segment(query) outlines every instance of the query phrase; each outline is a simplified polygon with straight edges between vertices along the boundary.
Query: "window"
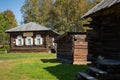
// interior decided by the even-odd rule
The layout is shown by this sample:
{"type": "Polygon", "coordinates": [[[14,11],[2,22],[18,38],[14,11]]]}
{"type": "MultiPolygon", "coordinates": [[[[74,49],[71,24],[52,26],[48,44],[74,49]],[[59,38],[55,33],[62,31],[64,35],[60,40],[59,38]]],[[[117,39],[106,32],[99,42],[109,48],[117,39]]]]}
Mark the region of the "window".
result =
{"type": "Polygon", "coordinates": [[[24,44],[23,39],[21,35],[19,35],[18,37],[17,35],[16,44],[18,46],[22,46],[24,44]]]}
{"type": "Polygon", "coordinates": [[[41,44],[40,39],[39,37],[37,40],[37,44],[41,44]]]}
{"type": "Polygon", "coordinates": [[[28,39],[28,45],[29,45],[33,44],[31,43],[31,39],[28,39]]]}
{"type": "Polygon", "coordinates": [[[26,45],[33,45],[33,38],[31,37],[26,37],[25,42],[26,45]]]}
{"type": "Polygon", "coordinates": [[[35,40],[35,45],[42,45],[42,37],[40,35],[36,35],[35,40]]]}
{"type": "Polygon", "coordinates": [[[20,39],[18,39],[18,45],[22,45],[22,40],[20,39]]]}

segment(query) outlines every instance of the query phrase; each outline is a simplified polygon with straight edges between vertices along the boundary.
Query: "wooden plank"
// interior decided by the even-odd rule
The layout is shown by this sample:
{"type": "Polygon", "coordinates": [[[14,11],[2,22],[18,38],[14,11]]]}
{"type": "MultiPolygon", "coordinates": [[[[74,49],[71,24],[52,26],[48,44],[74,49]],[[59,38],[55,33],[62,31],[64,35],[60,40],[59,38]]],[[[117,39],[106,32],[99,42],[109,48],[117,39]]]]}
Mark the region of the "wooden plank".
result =
{"type": "MultiPolygon", "coordinates": [[[[83,80],[85,79],[86,80],[99,80],[85,73],[81,72],[79,72],[78,75],[82,77],[83,80]]],[[[80,80],[82,79],[77,79],[80,80]]]]}
{"type": "Polygon", "coordinates": [[[95,67],[88,67],[89,70],[91,70],[96,73],[102,74],[106,74],[108,73],[95,67]]]}

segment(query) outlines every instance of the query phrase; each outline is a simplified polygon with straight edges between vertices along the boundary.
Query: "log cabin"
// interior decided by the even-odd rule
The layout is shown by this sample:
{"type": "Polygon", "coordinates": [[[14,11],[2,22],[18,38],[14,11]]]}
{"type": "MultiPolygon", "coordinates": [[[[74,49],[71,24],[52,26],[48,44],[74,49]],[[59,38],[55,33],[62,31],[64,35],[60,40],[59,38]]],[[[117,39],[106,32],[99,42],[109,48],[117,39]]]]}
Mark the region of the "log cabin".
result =
{"type": "Polygon", "coordinates": [[[87,72],[79,72],[76,77],[76,80],[120,80],[120,0],[103,0],[94,7],[87,12],[82,18],[91,18],[91,22],[90,20],[88,25],[87,23],[87,27],[91,28],[91,30],[88,30],[87,33],[88,51],[88,53],[87,60],[92,62],[88,65],[86,71],[87,72]]]}
{"type": "Polygon", "coordinates": [[[10,48],[9,52],[49,52],[51,49],[52,48],[56,49],[55,48],[55,43],[53,42],[55,37],[59,36],[60,35],[56,32],[52,30],[51,29],[44,26],[38,24],[34,22],[29,22],[31,23],[24,24],[14,28],[7,30],[6,29],[6,33],[9,33],[10,35],[10,46],[11,50],[10,48]]]}
{"type": "Polygon", "coordinates": [[[57,43],[57,59],[63,62],[73,64],[86,64],[87,58],[87,42],[85,40],[86,36],[85,33],[75,32],[66,32],[66,33],[60,36],[55,39],[55,43],[57,43]]]}

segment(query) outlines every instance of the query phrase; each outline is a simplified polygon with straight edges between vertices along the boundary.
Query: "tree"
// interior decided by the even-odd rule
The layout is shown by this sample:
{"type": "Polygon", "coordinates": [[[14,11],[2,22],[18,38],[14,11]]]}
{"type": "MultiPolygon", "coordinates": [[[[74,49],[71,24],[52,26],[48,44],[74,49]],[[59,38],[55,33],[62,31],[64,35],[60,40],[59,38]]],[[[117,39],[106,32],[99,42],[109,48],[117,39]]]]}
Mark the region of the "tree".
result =
{"type": "Polygon", "coordinates": [[[67,31],[74,32],[80,32],[84,31],[84,28],[82,26],[84,22],[85,24],[86,20],[81,20],[81,16],[86,12],[87,12],[90,6],[90,2],[86,0],[26,0],[24,4],[21,8],[21,10],[23,15],[24,21],[24,23],[32,22],[36,22],[43,25],[50,27],[56,31],[61,32],[59,33],[63,33],[67,31]]]}
{"type": "Polygon", "coordinates": [[[101,1],[102,0],[87,0],[89,4],[89,8],[92,8],[93,7],[101,1]]]}
{"type": "Polygon", "coordinates": [[[36,22],[43,25],[48,25],[49,23],[48,19],[49,21],[49,14],[51,9],[52,3],[52,1],[50,0],[27,0],[23,3],[25,4],[21,7],[21,11],[23,15],[24,21],[24,23],[32,22],[36,22]]]}
{"type": "Polygon", "coordinates": [[[12,11],[11,10],[7,10],[5,11],[0,13],[0,40],[2,45],[4,46],[7,41],[8,43],[8,38],[9,40],[7,33],[6,35],[5,30],[15,27],[17,24],[15,17],[12,11]]]}
{"type": "Polygon", "coordinates": [[[82,23],[84,22],[81,20],[81,16],[88,10],[88,2],[85,0],[56,0],[56,2],[53,8],[54,13],[53,17],[55,14],[55,18],[53,18],[54,25],[52,26],[56,27],[53,29],[57,29],[58,32],[63,33],[67,31],[74,32],[82,32],[83,30],[82,23]]]}
{"type": "Polygon", "coordinates": [[[4,17],[6,22],[6,29],[9,29],[17,26],[17,21],[16,21],[14,13],[10,10],[7,10],[2,13],[4,13],[4,17]]]}

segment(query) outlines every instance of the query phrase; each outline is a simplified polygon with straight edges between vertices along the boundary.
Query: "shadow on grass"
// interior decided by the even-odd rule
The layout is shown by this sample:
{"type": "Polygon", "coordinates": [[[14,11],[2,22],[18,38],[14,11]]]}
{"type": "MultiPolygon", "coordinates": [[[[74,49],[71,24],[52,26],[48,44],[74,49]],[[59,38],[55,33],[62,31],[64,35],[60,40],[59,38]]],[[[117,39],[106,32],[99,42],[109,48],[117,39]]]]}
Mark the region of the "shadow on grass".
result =
{"type": "MultiPolygon", "coordinates": [[[[46,70],[51,74],[55,76],[58,80],[75,80],[75,75],[76,77],[77,72],[82,72],[80,71],[84,72],[86,68],[86,65],[80,65],[66,64],[62,63],[60,64],[59,64],[55,66],[44,68],[46,70]]],[[[60,62],[55,59],[44,59],[46,60],[43,59],[42,60],[44,63],[49,62],[54,63],[58,63],[60,62]]]]}
{"type": "Polygon", "coordinates": [[[56,59],[42,59],[40,60],[44,63],[49,63],[47,62],[52,63],[62,63],[56,59]]]}

